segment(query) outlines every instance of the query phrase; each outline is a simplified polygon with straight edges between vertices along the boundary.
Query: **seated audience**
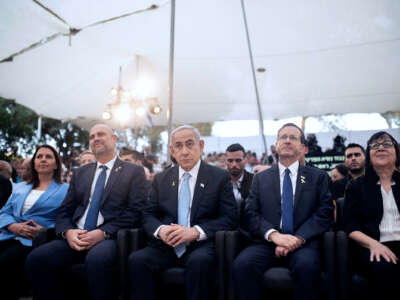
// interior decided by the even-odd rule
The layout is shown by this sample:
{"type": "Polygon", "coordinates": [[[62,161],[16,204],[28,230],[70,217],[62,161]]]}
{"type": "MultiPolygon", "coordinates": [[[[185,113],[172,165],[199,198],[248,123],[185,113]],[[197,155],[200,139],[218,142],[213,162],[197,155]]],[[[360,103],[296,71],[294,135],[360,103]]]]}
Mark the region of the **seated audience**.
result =
{"type": "Polygon", "coordinates": [[[120,158],[124,161],[136,164],[142,166],[144,169],[145,175],[147,180],[151,179],[150,178],[150,170],[145,166],[144,165],[144,155],[141,153],[135,150],[125,147],[120,152],[120,158]]]}
{"type": "Polygon", "coordinates": [[[383,299],[388,299],[397,294],[400,281],[400,266],[399,262],[400,248],[400,174],[396,167],[399,163],[399,151],[397,141],[388,133],[382,131],[373,134],[368,141],[366,155],[366,167],[365,174],[350,182],[345,193],[344,216],[344,229],[355,243],[352,259],[353,259],[359,272],[363,273],[370,281],[369,287],[373,288],[374,296],[383,299]]]}
{"type": "Polygon", "coordinates": [[[348,174],[348,170],[345,164],[338,164],[332,169],[330,173],[331,181],[334,182],[338,180],[342,179],[348,174]]]}
{"type": "Polygon", "coordinates": [[[17,299],[19,291],[24,280],[24,266],[26,258],[32,249],[32,240],[42,227],[54,227],[57,211],[65,196],[67,191],[68,185],[61,183],[61,160],[56,150],[48,145],[43,145],[37,149],[31,161],[32,178],[28,183],[21,186],[13,192],[7,203],[0,211],[0,281],[1,299],[17,299]]]}

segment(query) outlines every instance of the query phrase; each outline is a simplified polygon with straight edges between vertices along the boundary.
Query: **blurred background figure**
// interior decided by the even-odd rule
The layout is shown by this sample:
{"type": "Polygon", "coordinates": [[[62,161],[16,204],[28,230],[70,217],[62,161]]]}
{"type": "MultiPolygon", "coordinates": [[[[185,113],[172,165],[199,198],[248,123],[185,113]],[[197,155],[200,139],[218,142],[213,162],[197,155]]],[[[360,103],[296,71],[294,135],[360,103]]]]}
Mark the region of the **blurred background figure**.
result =
{"type": "Polygon", "coordinates": [[[334,155],[343,155],[345,151],[345,140],[347,139],[339,135],[337,135],[333,140],[333,148],[326,151],[325,150],[325,154],[334,155]]]}
{"type": "Polygon", "coordinates": [[[306,144],[306,145],[308,148],[308,156],[318,156],[322,154],[322,152],[321,148],[318,144],[318,141],[315,134],[311,133],[307,135],[306,144]]]}
{"type": "Polygon", "coordinates": [[[12,183],[10,179],[12,175],[12,169],[11,165],[7,162],[3,160],[0,160],[0,208],[2,208],[7,201],[12,191],[12,183]]]}
{"type": "Polygon", "coordinates": [[[94,153],[93,154],[90,150],[86,150],[82,152],[79,157],[79,165],[80,167],[86,165],[90,163],[96,162],[96,159],[94,153]]]}
{"type": "Polygon", "coordinates": [[[271,153],[268,157],[268,164],[270,165],[274,165],[278,163],[279,159],[278,153],[277,153],[275,145],[271,145],[270,147],[271,153]]]}
{"type": "Polygon", "coordinates": [[[61,177],[62,169],[62,164],[59,155],[55,149],[48,145],[43,145],[37,149],[31,161],[32,177],[28,183],[20,186],[15,193],[13,193],[6,204],[0,211],[0,287],[2,299],[18,299],[19,293],[26,285],[24,278],[24,266],[26,258],[32,249],[32,240],[43,227],[54,227],[57,211],[67,193],[68,185],[62,183],[61,177]]]}
{"type": "Polygon", "coordinates": [[[120,151],[119,155],[122,160],[128,162],[138,165],[142,166],[144,168],[145,174],[147,180],[150,180],[151,176],[150,170],[144,165],[144,155],[141,153],[129,147],[123,147],[120,151]]]}
{"type": "Polygon", "coordinates": [[[338,164],[331,170],[330,175],[332,182],[334,182],[338,180],[342,179],[348,174],[348,170],[346,166],[343,164],[338,164]]]}
{"type": "Polygon", "coordinates": [[[21,170],[20,171],[21,176],[20,181],[22,182],[26,182],[31,181],[32,177],[31,162],[31,158],[27,158],[23,160],[20,167],[21,170]]]}

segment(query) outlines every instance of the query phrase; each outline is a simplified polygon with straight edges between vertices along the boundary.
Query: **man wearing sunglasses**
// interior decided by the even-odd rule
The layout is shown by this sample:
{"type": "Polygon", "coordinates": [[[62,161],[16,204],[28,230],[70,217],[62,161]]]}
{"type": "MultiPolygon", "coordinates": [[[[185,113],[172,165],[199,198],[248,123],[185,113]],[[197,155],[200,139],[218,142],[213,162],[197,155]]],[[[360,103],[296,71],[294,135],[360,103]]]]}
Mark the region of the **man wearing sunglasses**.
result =
{"type": "Polygon", "coordinates": [[[344,163],[348,170],[348,175],[342,179],[339,180],[332,183],[332,198],[335,200],[344,196],[345,189],[349,181],[358,177],[364,174],[365,170],[365,152],[364,148],[360,145],[355,143],[349,143],[345,149],[345,159],[344,163]]]}

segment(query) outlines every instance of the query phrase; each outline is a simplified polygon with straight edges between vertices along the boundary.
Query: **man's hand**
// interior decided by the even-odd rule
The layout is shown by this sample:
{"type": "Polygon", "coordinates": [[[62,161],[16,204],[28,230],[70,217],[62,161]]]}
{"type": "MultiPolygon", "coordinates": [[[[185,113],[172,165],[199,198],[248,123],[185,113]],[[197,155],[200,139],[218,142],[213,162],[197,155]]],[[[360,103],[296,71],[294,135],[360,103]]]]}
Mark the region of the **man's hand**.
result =
{"type": "Polygon", "coordinates": [[[71,248],[78,251],[82,251],[88,249],[88,248],[90,244],[89,242],[80,240],[80,236],[87,233],[87,230],[74,229],[70,229],[65,232],[65,237],[68,243],[71,248]]]}
{"type": "Polygon", "coordinates": [[[170,233],[176,230],[176,227],[171,225],[162,225],[159,230],[158,233],[159,238],[165,243],[169,245],[168,241],[168,237],[170,233]]]}
{"type": "Polygon", "coordinates": [[[287,249],[290,252],[302,246],[303,240],[300,238],[290,234],[282,234],[276,231],[274,231],[269,235],[269,239],[277,245],[287,249]]]}
{"type": "Polygon", "coordinates": [[[169,233],[167,239],[167,244],[173,247],[175,247],[182,243],[188,243],[199,238],[200,234],[200,232],[194,227],[185,227],[181,225],[175,224],[173,224],[169,225],[175,229],[169,233]]]}
{"type": "Polygon", "coordinates": [[[13,223],[7,226],[7,229],[16,235],[32,240],[40,230],[42,227],[36,223],[33,219],[29,220],[24,222],[18,223],[13,223]],[[32,224],[32,226],[30,225],[28,224],[32,224]]]}
{"type": "Polygon", "coordinates": [[[286,257],[287,255],[290,251],[286,248],[281,246],[277,246],[275,249],[275,256],[278,258],[282,257],[286,257]]]}
{"type": "Polygon", "coordinates": [[[99,229],[96,229],[88,232],[80,233],[77,235],[81,242],[86,242],[89,244],[86,249],[89,249],[101,241],[105,240],[104,239],[104,233],[103,231],[99,229]]]}

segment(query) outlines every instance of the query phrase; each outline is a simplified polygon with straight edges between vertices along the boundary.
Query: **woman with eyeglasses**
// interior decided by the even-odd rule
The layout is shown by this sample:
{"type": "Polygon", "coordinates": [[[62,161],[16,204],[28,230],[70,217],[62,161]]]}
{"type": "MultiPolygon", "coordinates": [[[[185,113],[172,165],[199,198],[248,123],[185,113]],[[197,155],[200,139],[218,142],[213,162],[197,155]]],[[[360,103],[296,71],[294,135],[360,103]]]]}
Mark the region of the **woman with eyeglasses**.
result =
{"type": "Polygon", "coordinates": [[[26,286],[24,271],[25,259],[32,249],[32,241],[43,227],[54,227],[58,209],[64,199],[67,192],[68,184],[62,183],[61,175],[62,169],[62,165],[60,157],[58,153],[52,146],[46,145],[38,147],[31,161],[32,177],[26,184],[21,186],[12,193],[6,204],[0,211],[0,283],[1,299],[18,299],[19,294],[26,286]]]}
{"type": "Polygon", "coordinates": [[[350,182],[345,193],[344,222],[344,227],[350,238],[356,243],[352,250],[352,258],[358,271],[370,280],[370,286],[377,296],[393,295],[395,289],[400,283],[400,174],[398,170],[399,162],[399,150],[397,141],[387,132],[382,131],[372,135],[367,144],[366,157],[366,170],[364,175],[350,182]]]}

